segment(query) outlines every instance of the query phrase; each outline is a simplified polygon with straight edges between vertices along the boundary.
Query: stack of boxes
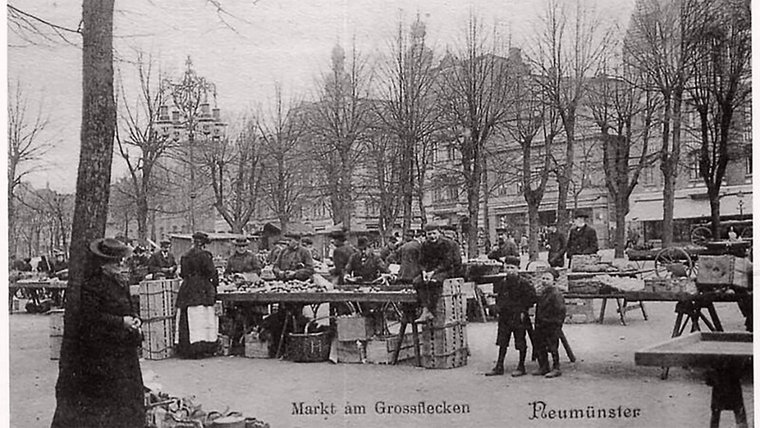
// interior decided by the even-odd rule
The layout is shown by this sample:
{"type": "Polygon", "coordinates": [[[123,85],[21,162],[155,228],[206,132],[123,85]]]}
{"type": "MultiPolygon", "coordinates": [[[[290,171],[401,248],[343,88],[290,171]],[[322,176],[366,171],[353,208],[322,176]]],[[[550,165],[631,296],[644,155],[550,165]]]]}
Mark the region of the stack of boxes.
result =
{"type": "MultiPolygon", "coordinates": [[[[398,343],[398,334],[387,334],[380,319],[355,315],[337,317],[336,321],[338,334],[337,349],[337,356],[338,362],[347,363],[359,363],[388,364],[392,362],[392,357],[398,343]]],[[[399,353],[398,361],[408,360],[414,357],[412,334],[410,332],[405,334],[399,353]]]]}
{"type": "Polygon", "coordinates": [[[174,353],[173,349],[174,343],[176,309],[175,304],[181,281],[177,278],[164,280],[144,281],[139,284],[140,317],[142,321],[142,328],[144,339],[142,350],[143,359],[158,360],[172,357],[174,353]]]}
{"type": "Polygon", "coordinates": [[[466,308],[466,301],[462,292],[463,279],[457,278],[444,281],[442,294],[438,302],[434,321],[423,326],[420,339],[421,345],[421,357],[423,367],[438,369],[454,368],[466,365],[469,352],[467,337],[466,308]]]}

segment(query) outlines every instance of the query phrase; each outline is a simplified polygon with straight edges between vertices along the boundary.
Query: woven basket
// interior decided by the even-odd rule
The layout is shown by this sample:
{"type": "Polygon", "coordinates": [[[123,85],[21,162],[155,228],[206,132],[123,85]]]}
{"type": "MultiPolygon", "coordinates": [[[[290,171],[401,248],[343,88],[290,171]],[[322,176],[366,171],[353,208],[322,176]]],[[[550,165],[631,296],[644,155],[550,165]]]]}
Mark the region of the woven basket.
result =
{"type": "Polygon", "coordinates": [[[327,361],[329,358],[331,343],[331,336],[329,332],[325,331],[326,332],[299,334],[291,333],[288,334],[286,346],[286,355],[289,360],[297,362],[320,362],[327,361]]]}

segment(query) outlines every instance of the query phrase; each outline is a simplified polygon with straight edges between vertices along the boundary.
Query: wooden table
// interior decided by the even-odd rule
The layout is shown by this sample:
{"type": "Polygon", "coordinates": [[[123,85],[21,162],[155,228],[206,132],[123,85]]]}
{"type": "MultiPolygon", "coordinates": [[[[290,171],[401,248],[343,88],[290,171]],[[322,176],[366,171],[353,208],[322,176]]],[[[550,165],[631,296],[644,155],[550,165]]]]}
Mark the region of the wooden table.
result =
{"type": "MultiPolygon", "coordinates": [[[[417,365],[421,366],[420,346],[417,325],[414,321],[416,317],[417,301],[416,292],[392,291],[364,292],[355,291],[328,291],[320,292],[262,293],[218,293],[217,298],[223,302],[250,302],[266,304],[275,303],[290,303],[311,304],[357,302],[364,303],[385,303],[389,302],[401,304],[402,310],[402,316],[398,339],[399,344],[403,343],[403,339],[406,332],[407,325],[411,323],[415,355],[417,365]]],[[[396,365],[401,345],[395,349],[392,359],[392,364],[396,365]]]]}
{"type": "Polygon", "coordinates": [[[721,410],[733,410],[738,427],[747,427],[747,421],[740,381],[744,367],[752,361],[753,353],[753,335],[749,333],[733,333],[695,332],[644,349],[635,353],[635,364],[646,366],[675,366],[706,367],[713,370],[708,375],[708,385],[712,386],[711,411],[710,427],[719,427],[721,410]]]}

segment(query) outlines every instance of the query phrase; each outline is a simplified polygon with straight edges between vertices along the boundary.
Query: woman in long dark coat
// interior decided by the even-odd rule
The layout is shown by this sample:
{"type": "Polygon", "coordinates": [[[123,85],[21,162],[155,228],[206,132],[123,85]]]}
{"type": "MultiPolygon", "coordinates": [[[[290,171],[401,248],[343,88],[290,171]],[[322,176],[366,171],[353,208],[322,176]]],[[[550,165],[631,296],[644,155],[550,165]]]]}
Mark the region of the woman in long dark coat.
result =
{"type": "Polygon", "coordinates": [[[79,330],[79,371],[72,385],[59,387],[67,389],[63,395],[70,405],[61,407],[69,410],[55,413],[53,427],[142,427],[145,423],[144,392],[138,352],[138,348],[142,341],[141,322],[132,306],[127,279],[121,272],[121,262],[130,252],[129,247],[114,239],[95,239],[90,246],[93,257],[92,268],[81,286],[81,314],[79,330]]]}
{"type": "Polygon", "coordinates": [[[218,321],[214,312],[214,306],[216,299],[216,290],[219,280],[217,271],[214,265],[212,254],[204,249],[205,245],[208,241],[208,236],[202,232],[196,232],[193,236],[193,247],[182,256],[180,262],[180,275],[183,279],[177,298],[177,354],[183,358],[200,358],[213,355],[217,348],[218,321]]]}

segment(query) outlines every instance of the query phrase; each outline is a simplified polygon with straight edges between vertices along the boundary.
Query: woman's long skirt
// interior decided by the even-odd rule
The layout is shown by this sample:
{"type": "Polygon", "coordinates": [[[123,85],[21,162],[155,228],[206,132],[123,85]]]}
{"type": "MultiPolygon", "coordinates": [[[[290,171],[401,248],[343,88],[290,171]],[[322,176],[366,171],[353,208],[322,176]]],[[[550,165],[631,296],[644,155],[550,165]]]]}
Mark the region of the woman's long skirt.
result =
{"type": "Polygon", "coordinates": [[[192,306],[178,309],[177,314],[175,334],[178,356],[182,358],[201,358],[211,356],[215,353],[218,347],[218,319],[215,313],[214,306],[192,306]]]}

